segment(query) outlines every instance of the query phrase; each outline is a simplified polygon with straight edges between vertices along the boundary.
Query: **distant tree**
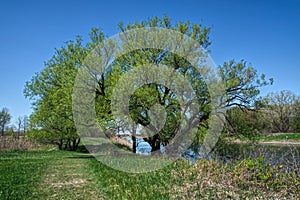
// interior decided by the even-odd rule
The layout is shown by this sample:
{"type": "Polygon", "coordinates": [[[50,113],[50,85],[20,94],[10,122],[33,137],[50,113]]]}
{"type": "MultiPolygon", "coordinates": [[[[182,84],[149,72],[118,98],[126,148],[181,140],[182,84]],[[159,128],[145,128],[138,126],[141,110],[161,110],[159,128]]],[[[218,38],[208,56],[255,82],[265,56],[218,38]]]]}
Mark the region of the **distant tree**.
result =
{"type": "Polygon", "coordinates": [[[8,109],[6,108],[2,108],[2,110],[0,112],[0,126],[1,136],[4,136],[4,132],[6,127],[10,122],[11,118],[11,116],[8,109]]]}
{"type": "Polygon", "coordinates": [[[25,138],[25,134],[28,128],[29,124],[29,120],[27,116],[26,115],[24,116],[19,116],[16,121],[16,126],[17,138],[18,138],[23,135],[25,138]]]}
{"type": "Polygon", "coordinates": [[[9,126],[7,126],[5,131],[6,135],[16,137],[15,133],[16,135],[16,127],[13,125],[9,126]]]}
{"type": "Polygon", "coordinates": [[[297,99],[296,103],[295,101],[295,108],[294,115],[291,121],[291,127],[294,133],[295,132],[300,132],[300,99],[297,99]]]}
{"type": "Polygon", "coordinates": [[[292,120],[295,116],[299,106],[299,97],[296,96],[293,92],[286,90],[281,90],[283,91],[269,93],[264,97],[262,101],[262,105],[264,108],[266,114],[270,119],[273,129],[273,131],[280,132],[284,132],[282,133],[288,132],[292,130],[291,128],[292,120]]]}
{"type": "Polygon", "coordinates": [[[23,127],[23,131],[24,137],[25,137],[27,130],[28,132],[29,126],[29,119],[27,115],[24,115],[22,119],[23,127]]]}
{"type": "Polygon", "coordinates": [[[20,136],[22,131],[23,125],[22,121],[23,123],[23,121],[21,116],[20,115],[17,119],[16,123],[17,127],[17,138],[19,139],[20,136]]]}

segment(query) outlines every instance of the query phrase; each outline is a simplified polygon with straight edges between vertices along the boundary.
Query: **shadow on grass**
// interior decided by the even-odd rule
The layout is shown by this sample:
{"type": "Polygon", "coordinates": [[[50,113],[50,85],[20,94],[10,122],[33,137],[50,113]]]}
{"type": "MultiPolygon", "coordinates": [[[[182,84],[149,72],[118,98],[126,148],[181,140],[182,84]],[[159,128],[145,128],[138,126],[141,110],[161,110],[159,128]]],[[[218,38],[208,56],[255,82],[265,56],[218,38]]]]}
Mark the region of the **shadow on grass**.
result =
{"type": "Polygon", "coordinates": [[[92,159],[95,157],[91,155],[86,154],[88,155],[79,155],[69,156],[65,158],[72,159],[92,159]]]}

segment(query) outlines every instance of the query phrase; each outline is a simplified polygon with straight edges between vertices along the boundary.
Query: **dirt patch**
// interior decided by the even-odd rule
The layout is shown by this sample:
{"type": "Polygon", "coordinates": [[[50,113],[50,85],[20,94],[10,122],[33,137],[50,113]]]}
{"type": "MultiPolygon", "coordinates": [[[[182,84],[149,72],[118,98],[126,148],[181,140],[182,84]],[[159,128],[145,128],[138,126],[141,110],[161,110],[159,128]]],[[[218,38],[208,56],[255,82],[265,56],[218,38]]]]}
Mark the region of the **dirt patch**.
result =
{"type": "Polygon", "coordinates": [[[56,187],[72,186],[73,187],[81,187],[83,183],[84,184],[85,184],[87,180],[86,179],[82,179],[78,178],[67,182],[64,182],[52,183],[51,186],[56,187]]]}

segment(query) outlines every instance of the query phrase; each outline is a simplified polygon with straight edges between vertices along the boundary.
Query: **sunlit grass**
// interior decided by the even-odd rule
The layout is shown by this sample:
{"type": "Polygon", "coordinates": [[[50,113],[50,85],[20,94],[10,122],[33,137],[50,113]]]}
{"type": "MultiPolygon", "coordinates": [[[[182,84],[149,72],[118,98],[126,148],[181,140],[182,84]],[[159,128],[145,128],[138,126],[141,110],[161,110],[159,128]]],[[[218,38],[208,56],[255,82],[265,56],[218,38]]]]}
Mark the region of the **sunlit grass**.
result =
{"type": "Polygon", "coordinates": [[[298,194],[300,181],[297,171],[286,175],[281,167],[275,166],[265,165],[262,158],[259,160],[246,159],[229,165],[223,165],[215,161],[209,161],[201,160],[192,165],[186,161],[182,160],[177,161],[159,170],[146,173],[129,173],[116,170],[107,166],[100,162],[90,155],[76,152],[52,151],[41,150],[39,151],[0,151],[0,199],[118,199],[207,199],[243,197],[251,199],[257,196],[269,195],[269,197],[283,196],[290,193],[290,197],[299,198],[298,194]]]}
{"type": "Polygon", "coordinates": [[[278,134],[266,136],[263,135],[257,136],[257,139],[261,141],[300,141],[300,133],[284,133],[282,134],[278,134]]]}
{"type": "Polygon", "coordinates": [[[93,160],[89,166],[95,177],[97,177],[97,185],[102,188],[106,195],[110,199],[165,199],[169,199],[169,192],[173,184],[171,178],[172,165],[157,171],[145,173],[128,173],[116,170],[104,165],[97,160],[93,160]]]}
{"type": "Polygon", "coordinates": [[[37,186],[45,168],[46,168],[48,163],[48,159],[52,156],[47,152],[42,153],[38,152],[14,151],[0,151],[0,199],[28,199],[34,196],[34,190],[37,186]]]}

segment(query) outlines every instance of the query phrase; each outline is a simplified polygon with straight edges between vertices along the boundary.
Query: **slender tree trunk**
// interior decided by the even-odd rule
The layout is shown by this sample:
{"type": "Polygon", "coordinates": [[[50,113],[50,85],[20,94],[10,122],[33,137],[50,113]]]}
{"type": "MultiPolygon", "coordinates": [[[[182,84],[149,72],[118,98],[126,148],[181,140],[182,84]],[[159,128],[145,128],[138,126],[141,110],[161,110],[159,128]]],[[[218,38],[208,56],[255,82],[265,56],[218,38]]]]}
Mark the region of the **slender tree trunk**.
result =
{"type": "Polygon", "coordinates": [[[1,135],[3,138],[4,134],[4,129],[1,129],[1,135]]]}
{"type": "Polygon", "coordinates": [[[137,144],[136,133],[136,129],[137,129],[136,125],[133,125],[132,137],[133,147],[133,153],[136,153],[137,144]]]}

